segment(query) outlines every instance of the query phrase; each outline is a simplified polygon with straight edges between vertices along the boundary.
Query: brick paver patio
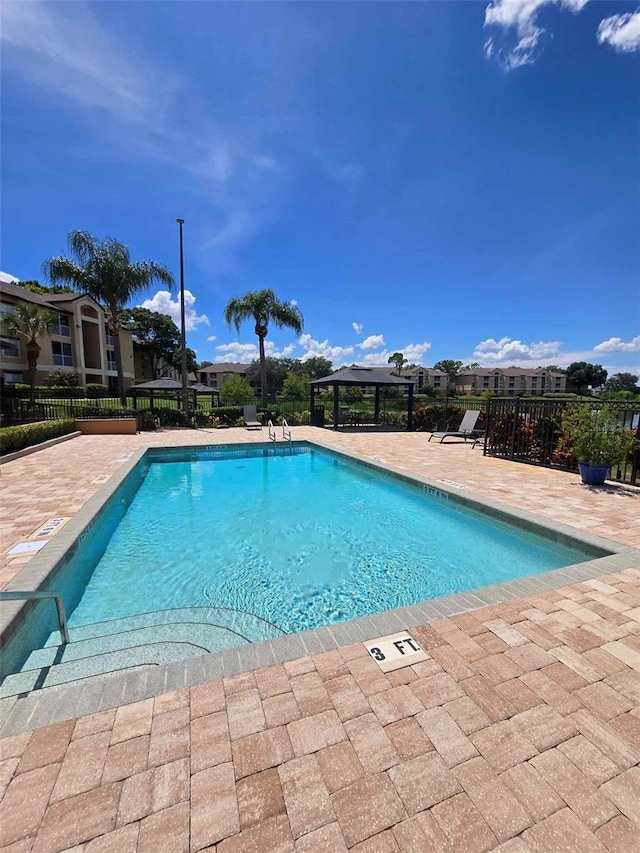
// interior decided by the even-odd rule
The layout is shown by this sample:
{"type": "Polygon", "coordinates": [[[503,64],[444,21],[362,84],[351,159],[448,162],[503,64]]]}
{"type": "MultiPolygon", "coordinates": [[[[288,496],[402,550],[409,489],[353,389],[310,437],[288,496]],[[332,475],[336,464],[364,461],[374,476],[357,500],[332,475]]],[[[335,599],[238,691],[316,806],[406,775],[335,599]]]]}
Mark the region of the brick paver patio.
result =
{"type": "MultiPolygon", "coordinates": [[[[625,851],[640,850],[640,566],[557,590],[432,622],[410,630],[430,655],[426,661],[384,675],[360,643],[211,682],[0,740],[0,851],[15,853],[138,853],[332,851],[421,853],[425,851],[625,851]]],[[[581,487],[576,476],[488,459],[468,446],[428,445],[424,434],[343,434],[297,429],[294,437],[315,439],[431,477],[453,479],[474,493],[632,545],[640,545],[640,503],[634,490],[613,486],[605,491],[581,487]]],[[[129,452],[148,445],[242,441],[259,439],[237,429],[222,433],[175,432],[149,436],[80,438],[1,467],[3,551],[54,515],[73,515],[129,452]]],[[[5,584],[26,561],[4,560],[1,578],[5,584]]]]}

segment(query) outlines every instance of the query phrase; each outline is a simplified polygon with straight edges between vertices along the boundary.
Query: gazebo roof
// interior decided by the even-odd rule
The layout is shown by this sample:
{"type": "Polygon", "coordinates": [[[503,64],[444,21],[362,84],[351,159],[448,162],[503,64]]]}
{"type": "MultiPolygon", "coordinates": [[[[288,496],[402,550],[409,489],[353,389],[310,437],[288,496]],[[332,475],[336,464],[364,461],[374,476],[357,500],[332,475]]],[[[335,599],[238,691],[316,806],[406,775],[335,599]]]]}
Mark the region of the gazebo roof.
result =
{"type": "Polygon", "coordinates": [[[189,391],[195,391],[198,393],[205,394],[220,395],[220,390],[206,385],[202,383],[197,382],[189,385],[189,391]]]}
{"type": "Polygon", "coordinates": [[[411,379],[395,376],[376,368],[360,367],[346,367],[330,375],[312,381],[311,384],[316,386],[333,385],[374,385],[383,386],[400,385],[409,386],[414,384],[411,379]]]}
{"type": "Polygon", "coordinates": [[[144,390],[182,390],[182,383],[176,380],[165,378],[157,379],[131,386],[131,390],[137,390],[139,389],[144,390]]]}

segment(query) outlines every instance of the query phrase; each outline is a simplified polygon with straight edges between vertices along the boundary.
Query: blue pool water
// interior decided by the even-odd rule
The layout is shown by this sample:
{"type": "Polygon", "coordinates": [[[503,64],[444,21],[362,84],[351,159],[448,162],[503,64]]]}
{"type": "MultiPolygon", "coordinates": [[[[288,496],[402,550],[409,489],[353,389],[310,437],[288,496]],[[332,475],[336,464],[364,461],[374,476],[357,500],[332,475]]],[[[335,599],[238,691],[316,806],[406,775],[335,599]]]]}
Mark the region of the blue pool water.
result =
{"type": "MultiPolygon", "coordinates": [[[[589,555],[490,518],[333,454],[305,447],[290,455],[244,457],[236,451],[232,459],[205,459],[191,451],[186,461],[152,461],[99,559],[70,619],[71,627],[171,608],[212,607],[248,612],[291,633],[591,559],[589,555]]],[[[174,452],[167,459],[180,459],[174,452]]]]}

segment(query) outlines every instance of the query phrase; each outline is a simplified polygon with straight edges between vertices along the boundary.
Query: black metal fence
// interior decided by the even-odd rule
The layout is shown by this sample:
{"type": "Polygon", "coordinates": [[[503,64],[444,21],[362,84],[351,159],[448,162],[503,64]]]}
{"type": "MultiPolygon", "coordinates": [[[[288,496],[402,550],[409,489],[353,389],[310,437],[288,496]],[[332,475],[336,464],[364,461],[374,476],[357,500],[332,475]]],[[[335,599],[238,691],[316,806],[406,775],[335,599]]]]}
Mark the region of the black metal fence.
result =
{"type": "MultiPolygon", "coordinates": [[[[4,426],[63,418],[102,417],[127,417],[147,410],[164,415],[160,419],[168,425],[181,422],[179,415],[182,409],[181,391],[145,391],[127,392],[126,407],[122,406],[120,396],[107,392],[95,392],[87,397],[85,389],[68,388],[54,389],[36,389],[32,395],[28,389],[5,385],[0,396],[0,409],[4,426]]],[[[293,399],[280,396],[269,396],[265,407],[259,397],[223,399],[219,402],[209,394],[200,394],[189,391],[189,414],[208,413],[220,416],[225,423],[241,417],[243,405],[253,405],[267,417],[275,418],[283,416],[299,423],[310,421],[309,399],[293,399]]],[[[380,397],[380,419],[382,423],[406,425],[406,398],[393,389],[388,392],[382,391],[380,397]]],[[[348,392],[340,402],[364,415],[362,423],[368,422],[367,414],[373,416],[374,395],[362,395],[350,400],[348,392]]],[[[457,416],[455,403],[444,400],[437,410],[439,420],[457,416]]],[[[331,393],[325,402],[321,394],[316,396],[317,404],[333,411],[333,398],[331,393]]],[[[415,407],[433,406],[434,400],[416,395],[415,407]]],[[[480,408],[480,402],[475,399],[465,404],[467,408],[480,408]]]]}
{"type": "MultiPolygon", "coordinates": [[[[568,409],[575,408],[576,402],[568,400],[544,400],[492,398],[488,402],[484,454],[511,460],[573,471],[577,470],[577,459],[573,453],[562,445],[562,415],[568,409]]],[[[590,404],[595,411],[606,405],[617,412],[620,425],[640,438],[640,402],[601,402],[594,398],[590,404]]],[[[623,465],[611,471],[612,479],[637,484],[640,461],[640,453],[637,448],[623,465]]]]}

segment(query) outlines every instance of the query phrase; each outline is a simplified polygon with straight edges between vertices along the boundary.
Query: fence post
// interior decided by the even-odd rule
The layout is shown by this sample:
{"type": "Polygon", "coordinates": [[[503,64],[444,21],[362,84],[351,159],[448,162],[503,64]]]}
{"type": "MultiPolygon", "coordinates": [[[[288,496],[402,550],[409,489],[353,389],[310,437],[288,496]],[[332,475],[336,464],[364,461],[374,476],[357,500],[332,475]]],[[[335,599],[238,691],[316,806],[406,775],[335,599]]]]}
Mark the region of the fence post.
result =
{"type": "Polygon", "coordinates": [[[517,425],[519,420],[520,398],[516,396],[515,403],[513,414],[513,424],[511,440],[510,457],[513,461],[515,454],[515,445],[517,425]]]}
{"type": "Polygon", "coordinates": [[[487,398],[485,403],[486,413],[485,430],[483,450],[483,456],[486,456],[487,454],[488,439],[491,426],[492,416],[492,398],[487,398]]]}

